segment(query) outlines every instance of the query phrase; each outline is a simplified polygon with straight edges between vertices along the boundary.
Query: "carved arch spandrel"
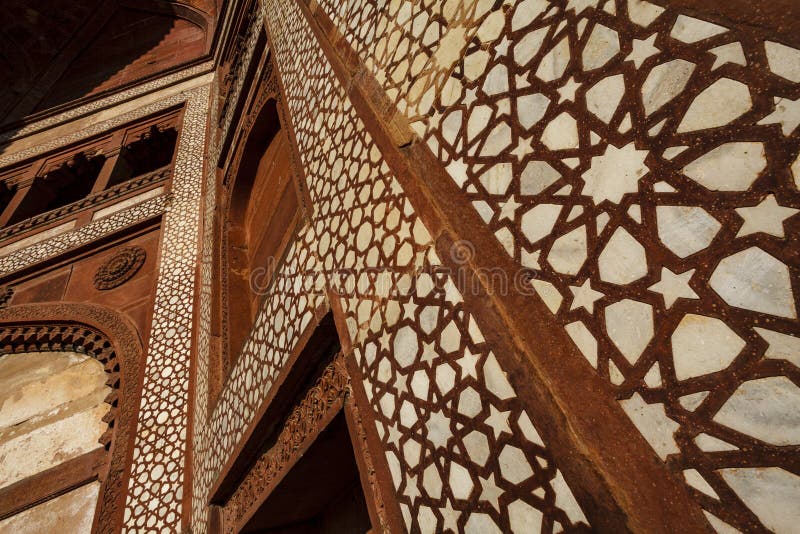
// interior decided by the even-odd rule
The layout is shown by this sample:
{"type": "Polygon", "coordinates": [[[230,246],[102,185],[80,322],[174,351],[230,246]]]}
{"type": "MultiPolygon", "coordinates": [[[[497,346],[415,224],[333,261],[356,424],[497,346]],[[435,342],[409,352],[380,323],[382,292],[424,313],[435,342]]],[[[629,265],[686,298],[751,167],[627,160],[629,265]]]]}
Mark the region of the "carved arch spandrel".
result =
{"type": "Polygon", "coordinates": [[[107,384],[112,390],[106,400],[112,407],[104,419],[110,429],[99,439],[109,452],[107,470],[103,479],[94,518],[92,533],[112,533],[120,530],[138,415],[144,352],[143,344],[133,324],[117,312],[103,306],[78,303],[39,304],[11,306],[0,310],[0,354],[29,352],[68,351],[82,352],[102,362],[108,377],[107,384]]]}

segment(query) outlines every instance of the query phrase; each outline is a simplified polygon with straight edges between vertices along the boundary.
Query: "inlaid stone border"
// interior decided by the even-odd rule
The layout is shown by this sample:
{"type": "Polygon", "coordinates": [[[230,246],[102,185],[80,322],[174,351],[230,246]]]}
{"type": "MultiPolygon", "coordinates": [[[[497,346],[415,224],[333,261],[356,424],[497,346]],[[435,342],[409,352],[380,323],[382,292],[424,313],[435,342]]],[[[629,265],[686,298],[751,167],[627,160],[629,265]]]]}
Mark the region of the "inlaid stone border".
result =
{"type": "Polygon", "coordinates": [[[132,462],[124,520],[124,531],[151,531],[168,532],[180,530],[184,515],[184,488],[188,477],[186,471],[191,465],[191,454],[188,442],[190,431],[190,387],[194,340],[195,299],[200,251],[203,182],[205,159],[207,122],[210,103],[210,85],[203,85],[178,96],[185,100],[184,118],[178,143],[172,186],[172,202],[163,219],[159,264],[148,356],[144,370],[140,416],[132,462]]]}
{"type": "Polygon", "coordinates": [[[42,119],[6,133],[0,134],[0,144],[29,136],[38,132],[70,121],[100,110],[117,105],[141,96],[190,79],[208,72],[213,69],[213,61],[207,61],[130,88],[101,99],[95,100],[86,104],[42,119]]]}

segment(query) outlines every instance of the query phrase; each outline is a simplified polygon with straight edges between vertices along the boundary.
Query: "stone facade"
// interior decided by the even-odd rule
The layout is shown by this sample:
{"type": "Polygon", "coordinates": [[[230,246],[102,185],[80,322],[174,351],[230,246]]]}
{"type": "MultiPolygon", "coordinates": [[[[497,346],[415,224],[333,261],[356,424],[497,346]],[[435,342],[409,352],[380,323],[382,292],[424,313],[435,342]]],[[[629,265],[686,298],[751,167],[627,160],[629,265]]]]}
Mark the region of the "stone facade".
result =
{"type": "MultiPolygon", "coordinates": [[[[76,532],[667,532],[793,532],[800,517],[800,324],[797,316],[800,230],[800,11],[790,2],[591,0],[348,1],[268,0],[216,3],[211,0],[143,6],[177,21],[153,47],[73,100],[9,115],[0,131],[0,286],[0,464],[0,530],[44,531],[59,523],[76,532]],[[68,203],[57,200],[88,180],[86,195],[68,203]],[[31,202],[29,191],[54,191],[54,200],[31,202]],[[179,46],[202,32],[205,49],[179,46]]],[[[20,111],[61,68],[54,52],[51,66],[12,87],[20,111]]]]}

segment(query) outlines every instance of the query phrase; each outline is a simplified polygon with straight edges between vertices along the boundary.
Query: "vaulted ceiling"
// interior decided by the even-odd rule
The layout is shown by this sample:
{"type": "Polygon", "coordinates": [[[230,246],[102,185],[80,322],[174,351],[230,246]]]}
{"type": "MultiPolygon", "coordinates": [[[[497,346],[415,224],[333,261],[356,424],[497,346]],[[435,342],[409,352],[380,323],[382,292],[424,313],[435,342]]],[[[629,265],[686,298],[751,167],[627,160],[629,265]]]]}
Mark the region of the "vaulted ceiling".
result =
{"type": "Polygon", "coordinates": [[[207,53],[219,0],[188,0],[179,2],[162,0],[0,0],[0,81],[0,125],[15,122],[30,114],[40,112],[137,81],[197,59],[207,53]]]}

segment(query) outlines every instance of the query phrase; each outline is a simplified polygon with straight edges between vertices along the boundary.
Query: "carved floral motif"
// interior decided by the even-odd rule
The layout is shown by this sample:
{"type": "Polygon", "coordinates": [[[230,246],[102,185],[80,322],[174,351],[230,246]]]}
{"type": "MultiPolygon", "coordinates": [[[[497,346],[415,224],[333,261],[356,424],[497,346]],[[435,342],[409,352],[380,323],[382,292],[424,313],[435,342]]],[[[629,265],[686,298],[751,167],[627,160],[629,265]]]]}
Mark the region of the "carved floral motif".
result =
{"type": "Polygon", "coordinates": [[[95,274],[94,279],[94,285],[97,290],[107,290],[115,288],[121,285],[133,277],[143,265],[146,258],[146,252],[141,247],[135,246],[132,246],[121,249],[104,263],[95,274]]]}
{"type": "Polygon", "coordinates": [[[225,532],[234,532],[236,526],[251,510],[255,503],[264,495],[272,491],[299,457],[305,443],[314,439],[322,430],[326,422],[330,420],[330,416],[339,410],[350,391],[350,378],[344,366],[343,358],[339,356],[327,366],[314,386],[309,389],[302,401],[295,407],[287,418],[274,446],[260,456],[223,509],[225,532]]]}

